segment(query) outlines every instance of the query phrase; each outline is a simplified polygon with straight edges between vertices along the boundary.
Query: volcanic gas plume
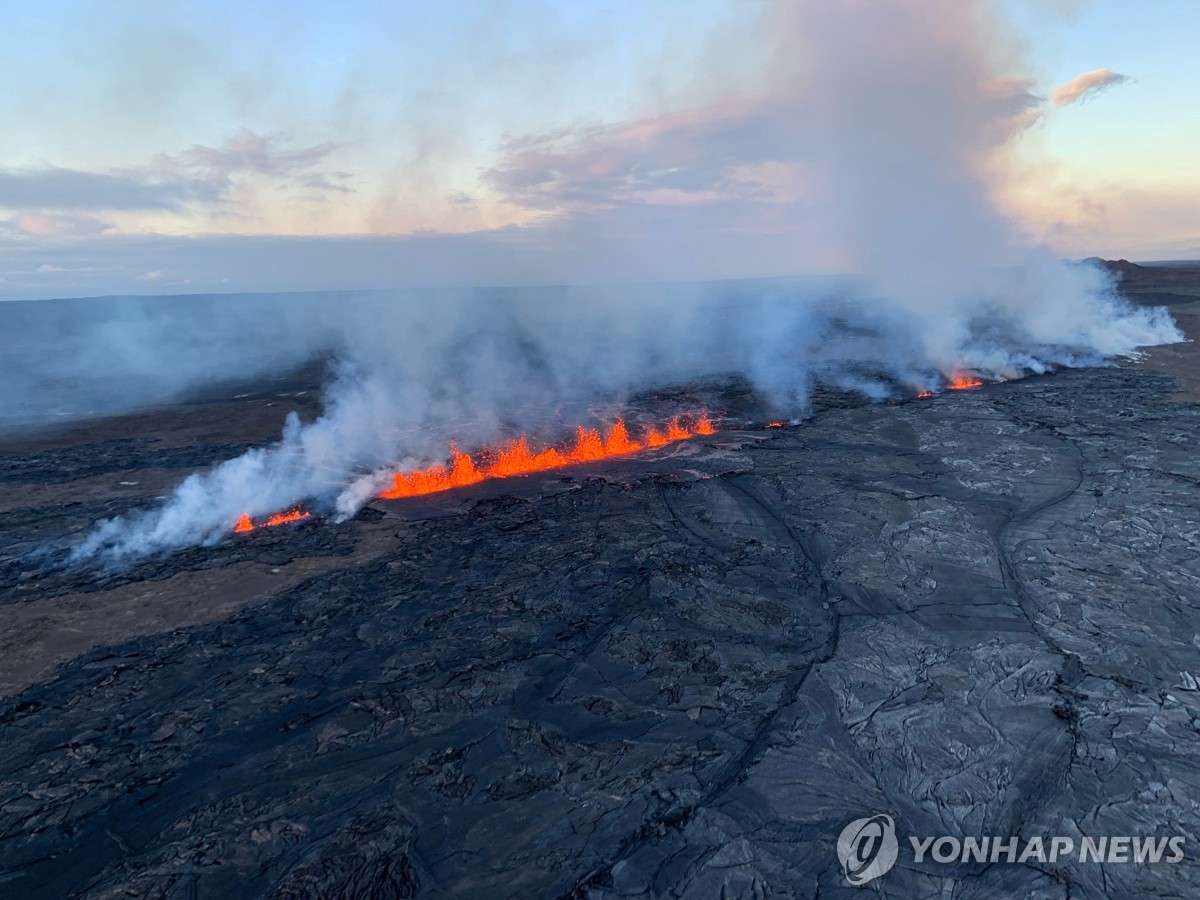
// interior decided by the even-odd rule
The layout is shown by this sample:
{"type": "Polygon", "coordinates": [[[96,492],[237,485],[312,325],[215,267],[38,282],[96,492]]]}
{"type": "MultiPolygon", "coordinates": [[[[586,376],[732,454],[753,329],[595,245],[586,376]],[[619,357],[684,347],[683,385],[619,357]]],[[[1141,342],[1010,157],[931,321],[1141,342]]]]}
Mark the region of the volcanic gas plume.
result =
{"type": "MultiPolygon", "coordinates": [[[[1036,99],[1019,69],[1021,52],[994,4],[978,0],[778,4],[761,41],[769,75],[753,92],[631,125],[532,137],[488,177],[492,188],[534,199],[585,272],[615,273],[655,254],[694,260],[699,280],[709,250],[723,234],[758,235],[765,247],[786,233],[826,248],[845,278],[383,294],[336,310],[336,365],[321,418],[306,423],[289,416],[281,440],[189,477],[157,508],[100,523],[74,551],[74,560],[126,561],[188,545],[224,540],[243,514],[251,523],[297,508],[343,519],[380,494],[404,495],[499,475],[560,465],[599,446],[653,445],[652,435],[583,435],[573,448],[535,450],[532,443],[505,444],[504,436],[580,423],[552,415],[564,405],[604,408],[613,422],[636,391],[731,375],[750,383],[778,422],[804,415],[814,385],[834,386],[877,401],[1045,372],[1055,367],[1097,365],[1145,346],[1182,339],[1165,311],[1126,305],[1102,269],[1057,261],[996,209],[993,197],[1005,175],[1005,160],[1036,99]],[[691,205],[698,217],[729,216],[728,225],[697,236],[689,219],[664,217],[639,184],[662,175],[676,194],[695,182],[712,186],[691,205]],[[733,196],[751,182],[774,199],[766,216],[747,222],[733,196]],[[771,193],[770,175],[787,172],[795,190],[771,193]],[[457,448],[507,447],[492,455],[445,450],[452,440],[457,448]]],[[[748,250],[743,271],[765,268],[748,250]]],[[[514,249],[537,229],[510,234],[514,249]]]]}

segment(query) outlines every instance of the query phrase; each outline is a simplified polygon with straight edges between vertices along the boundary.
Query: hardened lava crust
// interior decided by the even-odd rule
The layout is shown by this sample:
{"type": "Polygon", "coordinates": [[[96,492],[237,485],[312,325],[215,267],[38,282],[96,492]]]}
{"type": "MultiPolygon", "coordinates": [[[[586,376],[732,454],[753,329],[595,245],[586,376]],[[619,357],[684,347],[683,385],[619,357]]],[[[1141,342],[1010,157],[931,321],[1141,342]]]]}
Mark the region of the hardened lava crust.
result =
{"type": "MultiPolygon", "coordinates": [[[[726,427],[656,456],[464,489],[436,500],[372,502],[351,521],[308,520],[111,572],[61,569],[30,555],[45,542],[154,501],[187,473],[273,439],[287,409],[316,414],[318,372],[299,373],[258,390],[11,439],[0,450],[0,747],[0,895],[19,897],[733,897],[850,895],[834,846],[848,820],[887,812],[902,835],[1186,835],[1188,859],[1172,865],[986,864],[900,865],[877,883],[890,896],[962,896],[1185,896],[1200,893],[1200,352],[1189,342],[1108,368],[1078,369],[919,400],[866,406],[827,402],[798,427],[754,429],[752,402],[725,394],[726,427]]],[[[1123,287],[1134,302],[1166,303],[1190,338],[1199,331],[1200,269],[1127,270],[1123,287]]]]}

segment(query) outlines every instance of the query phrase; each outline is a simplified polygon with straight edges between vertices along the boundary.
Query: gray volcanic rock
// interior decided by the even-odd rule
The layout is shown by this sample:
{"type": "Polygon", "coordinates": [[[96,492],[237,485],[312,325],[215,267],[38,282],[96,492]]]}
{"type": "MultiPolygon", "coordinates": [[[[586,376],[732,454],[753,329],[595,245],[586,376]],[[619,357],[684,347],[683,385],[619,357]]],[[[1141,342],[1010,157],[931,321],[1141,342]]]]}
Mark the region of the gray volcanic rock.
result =
{"type": "MultiPolygon", "coordinates": [[[[847,821],[881,811],[894,815],[902,843],[901,863],[874,885],[885,896],[1182,896],[1200,892],[1200,458],[1200,407],[1167,399],[1176,382],[1151,370],[1083,369],[901,404],[827,410],[798,428],[719,433],[660,465],[573,471],[552,491],[529,482],[446,498],[447,513],[417,519],[400,504],[381,504],[346,524],[314,523],[155,563],[151,579],[210,579],[221,565],[253,565],[240,548],[334,535],[340,549],[320,548],[323,569],[212,621],[141,632],[82,654],[0,705],[0,884],[9,896],[288,897],[683,897],[850,896],[833,845],[847,821]],[[1179,864],[912,864],[905,835],[1186,835],[1187,860],[1179,864]]],[[[18,605],[62,603],[64,585],[51,577],[24,587],[18,605]]]]}

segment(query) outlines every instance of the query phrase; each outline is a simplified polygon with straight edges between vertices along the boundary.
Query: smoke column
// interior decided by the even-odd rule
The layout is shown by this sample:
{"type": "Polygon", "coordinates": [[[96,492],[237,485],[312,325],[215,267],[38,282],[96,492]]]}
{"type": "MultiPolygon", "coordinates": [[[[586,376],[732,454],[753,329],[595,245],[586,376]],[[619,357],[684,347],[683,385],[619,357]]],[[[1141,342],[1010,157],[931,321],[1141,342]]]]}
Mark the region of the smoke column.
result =
{"type": "MultiPolygon", "coordinates": [[[[769,24],[774,56],[766,89],[759,96],[694,113],[687,134],[666,134],[682,159],[693,159],[716,134],[727,162],[762,163],[765,153],[803,177],[802,196],[779,209],[780,221],[831,246],[854,277],[828,282],[450,293],[381,297],[342,316],[338,368],[321,419],[306,425],[290,418],[278,446],[254,451],[188,478],[159,509],[101,523],[74,552],[74,560],[125,561],[187,545],[221,540],[239,513],[271,513],[302,499],[349,516],[380,488],[385,471],[443,461],[447,437],[483,443],[563,401],[619,397],[636,389],[731,373],[742,374],[788,415],[804,412],[813,380],[849,387],[877,400],[896,382],[917,391],[959,367],[1009,379],[1057,365],[1089,365],[1149,345],[1183,339],[1163,310],[1133,309],[1116,297],[1109,275],[1092,267],[1060,263],[1025,241],[1019,228],[997,212],[991,195],[1003,177],[1006,147],[1041,112],[1026,80],[1013,77],[1020,55],[991,4],[976,0],[780,3],[769,24]]],[[[675,235],[654,233],[636,249],[643,255],[672,246],[675,235]]],[[[626,207],[608,225],[628,225],[626,207]]],[[[601,148],[619,162],[622,146],[601,148]]]]}

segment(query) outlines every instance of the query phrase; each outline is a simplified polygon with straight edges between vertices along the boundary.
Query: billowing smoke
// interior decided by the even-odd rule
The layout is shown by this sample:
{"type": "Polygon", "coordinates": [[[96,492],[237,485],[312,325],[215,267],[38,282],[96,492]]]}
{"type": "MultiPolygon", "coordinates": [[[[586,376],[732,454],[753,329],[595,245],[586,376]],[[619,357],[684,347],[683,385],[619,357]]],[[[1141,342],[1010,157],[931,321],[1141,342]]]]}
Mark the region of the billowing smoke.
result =
{"type": "MultiPolygon", "coordinates": [[[[643,128],[636,152],[622,146],[622,129],[521,159],[495,174],[496,183],[571,197],[583,193],[562,182],[573,171],[615,173],[627,185],[655,165],[684,182],[688,170],[714,169],[716,183],[784,171],[801,186],[776,208],[773,226],[811,235],[832,249],[853,277],[827,281],[784,281],[632,288],[544,289],[406,294],[349,307],[338,314],[338,368],[321,418],[305,425],[292,417],[278,446],[254,451],[188,478],[161,507],[137,516],[103,522],[75,552],[75,559],[125,560],[224,537],[239,514],[275,512],[301,499],[346,517],[378,491],[386,471],[441,462],[450,436],[466,443],[487,443],[509,428],[527,428],[564,403],[614,400],[638,389],[737,372],[786,414],[802,414],[814,382],[840,385],[873,398],[935,386],[940,374],[966,368],[993,378],[1011,378],[1057,366],[1085,365],[1182,337],[1163,310],[1133,309],[1116,297],[1110,277],[1098,268],[1060,263],[1024,241],[1020,229],[997,212],[990,195],[1003,175],[1005,147],[1023,125],[1031,99],[1027,81],[1012,76],[1017,54],[988,3],[965,0],[781,4],[771,25],[772,75],[760,96],[686,116],[686,127],[662,126],[648,148],[643,128]],[[571,164],[603,155],[605,167],[571,164]]],[[[636,232],[638,204],[625,202],[576,210],[579,236],[603,229],[636,232]]],[[[632,254],[677,247],[676,235],[643,229],[632,254]]]]}

